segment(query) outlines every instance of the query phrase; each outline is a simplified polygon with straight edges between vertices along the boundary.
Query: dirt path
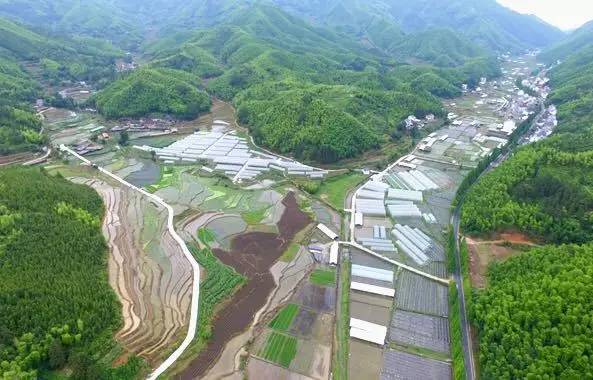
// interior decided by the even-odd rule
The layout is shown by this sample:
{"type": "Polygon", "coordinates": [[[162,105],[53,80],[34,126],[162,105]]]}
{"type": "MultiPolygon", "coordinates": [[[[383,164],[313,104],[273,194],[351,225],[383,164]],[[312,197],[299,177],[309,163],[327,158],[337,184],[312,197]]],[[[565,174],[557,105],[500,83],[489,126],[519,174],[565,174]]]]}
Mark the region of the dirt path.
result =
{"type": "Polygon", "coordinates": [[[152,365],[157,364],[172,344],[184,335],[188,321],[191,298],[192,274],[191,267],[186,258],[180,253],[176,244],[166,227],[166,210],[155,206],[137,193],[127,189],[118,188],[98,180],[78,180],[94,188],[104,200],[106,211],[103,227],[103,232],[107,240],[110,251],[109,264],[109,279],[122,304],[123,325],[116,335],[116,339],[129,351],[144,357],[152,365]]]}
{"type": "Polygon", "coordinates": [[[193,379],[202,377],[210,367],[214,365],[227,343],[234,337],[247,329],[252,322],[256,313],[265,305],[271,292],[276,285],[270,269],[286,249],[295,235],[310,223],[310,218],[299,209],[294,194],[290,192],[283,201],[286,210],[278,224],[279,234],[256,232],[252,232],[239,235],[233,239],[230,252],[218,249],[213,252],[224,263],[232,267],[248,279],[247,284],[240,289],[224,309],[220,311],[214,322],[212,338],[208,344],[184,371],[180,376],[181,379],[193,379]]]}

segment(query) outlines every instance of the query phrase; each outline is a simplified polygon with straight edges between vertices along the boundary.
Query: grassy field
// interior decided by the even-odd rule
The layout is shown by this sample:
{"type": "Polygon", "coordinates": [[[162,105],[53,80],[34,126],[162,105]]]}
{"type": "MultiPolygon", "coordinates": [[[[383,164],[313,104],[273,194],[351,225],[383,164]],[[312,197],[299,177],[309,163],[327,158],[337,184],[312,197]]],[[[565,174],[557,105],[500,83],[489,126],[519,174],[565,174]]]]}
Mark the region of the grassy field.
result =
{"type": "Polygon", "coordinates": [[[241,216],[245,222],[249,225],[256,225],[261,223],[261,222],[265,217],[267,209],[261,209],[259,210],[255,210],[244,212],[241,215],[241,216]]]}
{"type": "Polygon", "coordinates": [[[315,269],[310,276],[310,282],[316,285],[324,286],[333,285],[336,283],[336,274],[334,270],[315,269]]]}
{"type": "Polygon", "coordinates": [[[291,262],[294,258],[298,252],[300,248],[300,245],[296,243],[291,243],[290,245],[280,258],[280,261],[287,262],[291,262]]]}
{"type": "Polygon", "coordinates": [[[278,313],[274,319],[270,322],[269,327],[279,331],[287,331],[299,310],[299,306],[294,304],[288,304],[278,313]]]}
{"type": "Polygon", "coordinates": [[[294,337],[281,334],[273,331],[268,338],[264,348],[262,350],[259,355],[263,358],[278,364],[286,368],[288,368],[295,357],[297,352],[297,339],[294,337]]]}
{"type": "Polygon", "coordinates": [[[330,178],[324,181],[319,188],[318,195],[338,210],[342,210],[344,207],[344,200],[348,191],[361,182],[366,177],[362,174],[358,173],[350,173],[330,178]]]}

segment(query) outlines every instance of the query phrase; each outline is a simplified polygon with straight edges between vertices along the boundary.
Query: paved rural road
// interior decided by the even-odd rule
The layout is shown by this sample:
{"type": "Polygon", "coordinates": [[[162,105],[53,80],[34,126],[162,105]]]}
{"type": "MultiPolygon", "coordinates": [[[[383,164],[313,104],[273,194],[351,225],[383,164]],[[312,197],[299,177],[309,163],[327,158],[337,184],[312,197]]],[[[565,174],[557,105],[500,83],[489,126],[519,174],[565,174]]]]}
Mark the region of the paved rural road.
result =
{"type": "MultiPolygon", "coordinates": [[[[464,352],[466,376],[467,380],[475,380],[477,377],[475,371],[475,360],[470,329],[470,325],[468,322],[463,283],[463,274],[461,271],[461,260],[459,239],[460,235],[460,222],[461,208],[464,198],[462,198],[456,207],[452,216],[453,233],[456,238],[455,255],[456,262],[455,273],[453,274],[456,284],[460,301],[462,337],[462,341],[464,352]]],[[[490,164],[480,175],[478,179],[494,169],[509,157],[513,150],[511,149],[490,164]]],[[[532,120],[532,126],[539,120],[545,111],[544,103],[540,101],[540,113],[532,120]]]]}
{"type": "MultiPolygon", "coordinates": [[[[127,187],[136,191],[159,204],[167,209],[168,213],[167,225],[169,233],[173,236],[174,240],[178,243],[183,253],[192,266],[193,272],[193,281],[192,296],[189,325],[187,335],[179,347],[157,368],[149,375],[148,380],[152,380],[156,379],[166,371],[183,353],[194,339],[197,327],[200,275],[199,265],[187,247],[184,241],[177,233],[174,228],[173,222],[174,214],[172,207],[165,202],[159,197],[133,185],[121,178],[101,167],[97,167],[97,170],[127,187]]],[[[93,165],[91,161],[78,154],[66,146],[61,144],[60,150],[68,153],[85,163],[89,165],[93,165]]]]}

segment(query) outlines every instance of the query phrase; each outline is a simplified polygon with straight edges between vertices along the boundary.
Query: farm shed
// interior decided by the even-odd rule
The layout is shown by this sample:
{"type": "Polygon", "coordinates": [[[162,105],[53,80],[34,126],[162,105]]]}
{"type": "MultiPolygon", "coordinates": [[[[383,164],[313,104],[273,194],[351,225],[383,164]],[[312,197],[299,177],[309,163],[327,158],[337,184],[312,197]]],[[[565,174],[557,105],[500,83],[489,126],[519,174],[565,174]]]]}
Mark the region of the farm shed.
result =
{"type": "Polygon", "coordinates": [[[355,276],[373,279],[377,280],[384,281],[391,283],[393,282],[394,272],[389,270],[385,270],[361,265],[353,264],[352,267],[352,275],[355,276]]]}
{"type": "Polygon", "coordinates": [[[384,345],[387,332],[387,327],[376,324],[358,319],[352,318],[350,320],[350,335],[351,337],[369,342],[379,345],[384,345]]]}
{"type": "Polygon", "coordinates": [[[355,226],[362,227],[363,225],[363,214],[360,212],[355,212],[354,219],[355,226]]]}
{"type": "Polygon", "coordinates": [[[392,299],[395,295],[395,289],[389,288],[357,282],[352,281],[350,288],[352,290],[369,293],[383,296],[392,297],[392,299]]]}
{"type": "Polygon", "coordinates": [[[332,240],[338,240],[339,236],[326,226],[324,224],[320,223],[317,226],[318,229],[322,232],[328,237],[332,240]]]}
{"type": "Polygon", "coordinates": [[[338,264],[339,256],[339,246],[338,242],[333,242],[330,247],[330,254],[329,261],[330,265],[336,265],[338,264]]]}

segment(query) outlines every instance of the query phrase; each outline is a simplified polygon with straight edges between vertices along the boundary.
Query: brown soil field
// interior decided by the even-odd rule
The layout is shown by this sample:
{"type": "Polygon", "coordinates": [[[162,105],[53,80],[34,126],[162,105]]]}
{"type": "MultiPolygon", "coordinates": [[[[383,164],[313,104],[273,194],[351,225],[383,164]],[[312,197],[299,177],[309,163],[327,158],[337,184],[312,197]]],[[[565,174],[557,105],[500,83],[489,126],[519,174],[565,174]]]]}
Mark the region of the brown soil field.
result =
{"type": "MultiPolygon", "coordinates": [[[[530,246],[534,243],[524,240],[522,235],[520,239],[510,240],[506,240],[482,241],[469,238],[466,238],[467,245],[469,250],[470,272],[470,276],[472,285],[477,288],[485,288],[487,285],[487,273],[489,264],[496,261],[503,261],[522,252],[521,250],[511,246],[503,245],[508,242],[519,245],[518,241],[528,242],[528,244],[522,243],[526,246],[530,246]]],[[[508,236],[512,238],[517,236],[508,236]]]]}
{"type": "Polygon", "coordinates": [[[382,349],[375,345],[354,339],[350,339],[350,348],[349,346],[350,360],[348,361],[349,369],[349,379],[377,379],[381,378],[381,370],[383,366],[383,354],[382,349]]]}
{"type": "Polygon", "coordinates": [[[108,266],[110,284],[116,292],[122,305],[123,325],[116,335],[116,339],[129,351],[144,357],[152,365],[157,364],[173,343],[184,335],[188,321],[191,296],[192,272],[189,264],[176,243],[165,227],[166,210],[158,209],[139,194],[130,190],[114,187],[98,180],[80,180],[96,189],[103,199],[106,210],[103,229],[110,251],[108,266]]]}
{"type": "Polygon", "coordinates": [[[286,249],[296,234],[310,223],[309,217],[299,209],[294,193],[289,193],[282,202],[285,207],[285,211],[278,225],[279,234],[256,232],[249,232],[237,236],[232,240],[230,252],[215,248],[214,253],[222,262],[232,267],[248,279],[246,285],[241,288],[217,315],[213,323],[212,337],[207,345],[185,370],[180,374],[179,379],[193,379],[202,377],[207,371],[215,363],[228,341],[248,328],[252,322],[255,315],[266,303],[269,295],[276,285],[270,269],[286,249]]]}

